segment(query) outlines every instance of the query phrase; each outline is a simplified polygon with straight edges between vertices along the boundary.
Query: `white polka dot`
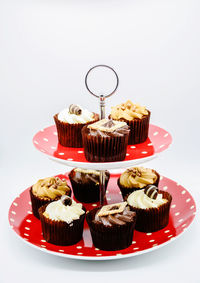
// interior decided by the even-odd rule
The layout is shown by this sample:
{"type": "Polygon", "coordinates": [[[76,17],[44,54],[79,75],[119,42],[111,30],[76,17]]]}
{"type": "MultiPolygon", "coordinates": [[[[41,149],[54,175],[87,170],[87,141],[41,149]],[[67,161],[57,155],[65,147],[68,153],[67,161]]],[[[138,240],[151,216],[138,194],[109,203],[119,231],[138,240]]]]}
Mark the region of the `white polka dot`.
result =
{"type": "Polygon", "coordinates": [[[165,186],[164,185],[163,190],[167,190],[168,188],[169,187],[165,186]]]}
{"type": "Polygon", "coordinates": [[[42,239],[41,242],[46,242],[46,240],[42,239]]]}
{"type": "Polygon", "coordinates": [[[66,160],[73,161],[73,158],[69,158],[66,160]]]}
{"type": "Polygon", "coordinates": [[[78,153],[83,153],[83,151],[78,151],[78,153]]]}
{"type": "Polygon", "coordinates": [[[138,250],[139,248],[140,247],[137,247],[133,248],[133,250],[138,250]]]}
{"type": "Polygon", "coordinates": [[[185,194],[187,192],[184,190],[180,193],[185,194]]]}
{"type": "Polygon", "coordinates": [[[96,204],[92,204],[93,207],[96,207],[98,205],[96,204]]]}
{"type": "Polygon", "coordinates": [[[175,215],[176,216],[180,215],[180,212],[176,212],[175,215]]]}
{"type": "Polygon", "coordinates": [[[174,203],[171,207],[171,208],[175,208],[176,206],[174,203]]]}
{"type": "Polygon", "coordinates": [[[29,227],[25,227],[25,230],[30,230],[30,228],[29,227]]]}
{"type": "Polygon", "coordinates": [[[32,214],[32,211],[29,211],[26,213],[31,214],[32,214]]]}
{"type": "Polygon", "coordinates": [[[52,133],[56,136],[57,136],[57,132],[52,133]]]}
{"type": "Polygon", "coordinates": [[[30,223],[32,221],[29,219],[27,219],[26,222],[30,223]]]}
{"type": "Polygon", "coordinates": [[[110,197],[106,197],[108,198],[106,199],[110,201],[112,199],[110,197]]]}
{"type": "Polygon", "coordinates": [[[166,137],[170,134],[167,133],[163,136],[166,137]]]}
{"type": "Polygon", "coordinates": [[[151,242],[155,242],[155,240],[151,239],[153,240],[148,241],[151,242]]]}
{"type": "Polygon", "coordinates": [[[135,146],[130,146],[131,149],[135,149],[137,147],[135,146]]]}
{"type": "Polygon", "coordinates": [[[120,190],[119,192],[120,196],[122,194],[120,190]]]}
{"type": "Polygon", "coordinates": [[[48,142],[48,139],[47,138],[43,138],[44,141],[48,142]]]}
{"type": "Polygon", "coordinates": [[[158,135],[158,132],[154,132],[153,134],[154,136],[158,135]]]}
{"type": "Polygon", "coordinates": [[[146,233],[147,237],[148,236],[152,235],[152,233],[146,233]]]}
{"type": "Polygon", "coordinates": [[[163,144],[158,147],[161,148],[162,148],[166,145],[163,144]]]}
{"type": "Polygon", "coordinates": [[[29,201],[28,204],[31,205],[31,201],[29,201]]]}
{"type": "Polygon", "coordinates": [[[173,235],[169,235],[168,238],[174,237],[173,236],[173,235]]]}
{"type": "Polygon", "coordinates": [[[132,244],[136,244],[136,241],[132,241],[132,244]]]}
{"type": "Polygon", "coordinates": [[[45,153],[46,151],[44,149],[40,149],[40,151],[45,153]]]}
{"type": "Polygon", "coordinates": [[[24,233],[24,235],[28,237],[29,235],[30,234],[24,233]]]}
{"type": "Polygon", "coordinates": [[[157,246],[159,244],[153,244],[153,247],[157,246]]]}
{"type": "Polygon", "coordinates": [[[59,154],[61,156],[65,154],[61,152],[57,154],[59,154]]]}
{"type": "Polygon", "coordinates": [[[164,179],[163,178],[163,176],[160,176],[160,180],[164,179]]]}
{"type": "Polygon", "coordinates": [[[11,228],[13,228],[13,225],[10,225],[11,228]]]}
{"type": "Polygon", "coordinates": [[[152,146],[154,144],[150,143],[149,142],[148,146],[152,146]]]}
{"type": "Polygon", "coordinates": [[[18,206],[18,204],[14,202],[13,203],[14,206],[18,206]]]}
{"type": "Polygon", "coordinates": [[[94,249],[97,251],[100,249],[96,248],[94,249]]]}
{"type": "Polygon", "coordinates": [[[179,186],[181,185],[177,182],[176,185],[179,186]]]}
{"type": "Polygon", "coordinates": [[[11,220],[9,221],[14,222],[14,219],[12,218],[9,219],[11,220]]]}
{"type": "Polygon", "coordinates": [[[12,214],[16,215],[16,212],[15,211],[11,211],[12,214]]]}
{"type": "Polygon", "coordinates": [[[36,141],[33,142],[38,145],[39,143],[36,141]]]}
{"type": "Polygon", "coordinates": [[[102,254],[96,254],[96,256],[102,256],[102,254]]]}
{"type": "Polygon", "coordinates": [[[194,208],[194,205],[193,205],[189,208],[192,209],[194,208]]]}
{"type": "Polygon", "coordinates": [[[186,225],[187,224],[183,224],[182,227],[185,227],[186,225]]]}
{"type": "Polygon", "coordinates": [[[126,152],[126,156],[129,156],[131,154],[127,153],[126,152]]]}
{"type": "Polygon", "coordinates": [[[46,248],[46,246],[45,245],[41,245],[42,248],[46,248]]]}
{"type": "Polygon", "coordinates": [[[78,252],[77,255],[82,255],[83,253],[82,252],[78,252]]]}
{"type": "Polygon", "coordinates": [[[193,215],[196,215],[196,212],[193,212],[193,215]]]}
{"type": "Polygon", "coordinates": [[[57,250],[60,252],[64,252],[64,250],[57,250]]]}
{"type": "Polygon", "coordinates": [[[44,132],[44,129],[39,130],[42,132],[44,132]]]}
{"type": "Polygon", "coordinates": [[[115,255],[117,256],[121,256],[123,254],[119,253],[117,254],[115,255]]]}
{"type": "Polygon", "coordinates": [[[145,151],[140,152],[143,154],[147,154],[149,152],[145,151]]]}
{"type": "Polygon", "coordinates": [[[179,222],[182,222],[183,220],[184,219],[179,219],[179,222]]]}
{"type": "Polygon", "coordinates": [[[186,201],[187,203],[190,202],[191,199],[189,197],[186,201]]]}
{"type": "Polygon", "coordinates": [[[82,249],[82,246],[78,246],[75,248],[79,249],[82,249]]]}
{"type": "Polygon", "coordinates": [[[171,230],[168,230],[164,231],[164,233],[169,233],[170,231],[171,230]]]}
{"type": "Polygon", "coordinates": [[[109,191],[107,189],[106,194],[109,194],[109,191]]]}
{"type": "Polygon", "coordinates": [[[57,148],[55,146],[51,146],[51,149],[55,150],[57,148]]]}
{"type": "Polygon", "coordinates": [[[24,240],[29,241],[27,238],[23,238],[24,240]]]}

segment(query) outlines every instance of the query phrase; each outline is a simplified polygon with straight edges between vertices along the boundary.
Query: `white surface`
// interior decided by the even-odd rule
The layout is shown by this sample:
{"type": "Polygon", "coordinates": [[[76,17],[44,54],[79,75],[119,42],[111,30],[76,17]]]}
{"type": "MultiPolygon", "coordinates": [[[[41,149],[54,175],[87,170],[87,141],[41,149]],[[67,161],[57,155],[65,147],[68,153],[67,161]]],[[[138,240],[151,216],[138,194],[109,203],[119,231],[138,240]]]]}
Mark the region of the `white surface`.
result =
{"type": "Polygon", "coordinates": [[[1,265],[0,282],[55,282],[59,279],[63,281],[96,282],[108,281],[122,282],[126,280],[138,282],[199,282],[200,242],[200,226],[197,213],[197,220],[181,238],[167,246],[151,253],[123,260],[106,262],[82,262],[45,254],[29,247],[15,237],[8,227],[7,214],[10,203],[16,195],[42,177],[48,176],[68,170],[64,166],[50,161],[34,149],[32,143],[32,135],[40,128],[53,123],[53,115],[71,103],[78,103],[98,112],[95,98],[89,96],[84,86],[84,75],[92,65],[105,63],[115,68],[120,78],[120,85],[118,93],[108,100],[107,112],[110,106],[128,98],[146,105],[152,112],[151,122],[168,130],[173,136],[173,145],[159,157],[146,164],[164,175],[179,182],[189,190],[196,200],[197,206],[200,200],[199,191],[199,159],[200,155],[199,144],[199,108],[200,98],[199,70],[200,64],[199,50],[200,0],[129,0],[125,1],[113,0],[102,1],[42,0],[33,1],[29,0],[0,0],[0,55],[1,131],[0,147],[1,183],[1,200],[0,213],[1,229],[0,238],[1,246],[0,261],[1,265]]]}

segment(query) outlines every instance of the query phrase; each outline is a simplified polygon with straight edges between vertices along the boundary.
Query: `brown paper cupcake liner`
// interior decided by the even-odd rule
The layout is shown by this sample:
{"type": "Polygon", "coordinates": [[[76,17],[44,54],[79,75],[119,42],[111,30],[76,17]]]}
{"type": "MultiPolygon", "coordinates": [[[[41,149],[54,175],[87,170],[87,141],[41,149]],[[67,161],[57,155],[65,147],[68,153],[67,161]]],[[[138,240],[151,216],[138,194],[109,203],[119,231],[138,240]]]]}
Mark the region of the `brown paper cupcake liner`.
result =
{"type": "Polygon", "coordinates": [[[124,249],[128,247],[132,244],[133,235],[135,226],[135,221],[124,224],[126,225],[121,225],[105,226],[102,224],[96,224],[91,221],[94,219],[95,214],[100,207],[92,210],[86,214],[86,219],[89,226],[94,246],[102,250],[111,251],[124,249]]]}
{"type": "MultiPolygon", "coordinates": [[[[44,214],[43,214],[45,210],[47,205],[43,205],[39,210],[39,213],[42,227],[42,231],[44,239],[49,243],[62,246],[74,245],[82,239],[84,221],[85,217],[85,214],[81,215],[79,219],[75,220],[71,223],[69,224],[63,221],[58,221],[52,220],[44,216],[44,214]]],[[[85,210],[84,206],[83,209],[85,210]]]]}
{"type": "Polygon", "coordinates": [[[84,151],[85,157],[88,161],[93,162],[111,162],[124,160],[126,156],[128,140],[128,134],[125,135],[121,137],[104,137],[90,136],[85,133],[87,126],[82,129],[82,134],[84,151]]]}
{"type": "MultiPolygon", "coordinates": [[[[42,206],[48,204],[53,201],[55,201],[61,198],[61,196],[58,197],[52,200],[48,199],[44,199],[43,197],[43,199],[36,196],[32,193],[32,186],[30,190],[29,193],[30,191],[30,196],[31,200],[32,208],[33,215],[39,219],[40,219],[38,209],[42,206]]],[[[71,196],[71,189],[70,192],[65,195],[71,196]]]]}
{"type": "Polygon", "coordinates": [[[117,181],[118,187],[119,187],[122,194],[123,199],[126,200],[128,196],[129,195],[133,192],[139,190],[147,188],[145,187],[149,185],[155,185],[157,188],[159,184],[160,177],[159,173],[154,170],[154,171],[157,176],[157,180],[152,184],[148,184],[144,187],[142,188],[134,188],[136,187],[130,188],[126,187],[120,184],[120,176],[117,181]]]}
{"type": "MultiPolygon", "coordinates": [[[[130,128],[129,138],[128,143],[130,145],[136,144],[144,142],[148,138],[148,134],[150,117],[151,112],[149,111],[148,110],[148,115],[146,115],[140,119],[138,118],[133,119],[135,120],[130,121],[123,119],[118,119],[121,121],[125,121],[128,125],[130,128]]],[[[111,118],[111,115],[109,115],[109,118],[111,118]]]]}
{"type": "Polygon", "coordinates": [[[94,120],[90,122],[83,124],[70,124],[66,122],[63,122],[58,119],[58,114],[54,115],[54,120],[56,125],[58,136],[58,140],[61,145],[65,147],[72,147],[77,148],[82,147],[82,138],[81,131],[84,126],[95,122],[99,120],[99,115],[95,113],[94,114],[94,120]]]}
{"type": "MultiPolygon", "coordinates": [[[[75,198],[80,202],[88,203],[97,202],[99,201],[100,197],[100,189],[99,185],[95,185],[95,183],[93,182],[85,184],[74,181],[70,175],[69,173],[69,177],[72,187],[75,198]]],[[[107,185],[110,177],[110,173],[108,179],[106,179],[105,184],[105,191],[106,193],[107,185]]]]}
{"type": "Polygon", "coordinates": [[[172,197],[168,192],[163,191],[159,191],[159,193],[162,193],[164,199],[166,199],[169,201],[166,203],[161,205],[157,208],[142,209],[133,207],[130,204],[129,206],[131,210],[136,212],[137,216],[137,220],[135,229],[141,232],[146,232],[146,233],[150,232],[154,232],[162,229],[168,225],[169,219],[169,214],[172,197]]]}

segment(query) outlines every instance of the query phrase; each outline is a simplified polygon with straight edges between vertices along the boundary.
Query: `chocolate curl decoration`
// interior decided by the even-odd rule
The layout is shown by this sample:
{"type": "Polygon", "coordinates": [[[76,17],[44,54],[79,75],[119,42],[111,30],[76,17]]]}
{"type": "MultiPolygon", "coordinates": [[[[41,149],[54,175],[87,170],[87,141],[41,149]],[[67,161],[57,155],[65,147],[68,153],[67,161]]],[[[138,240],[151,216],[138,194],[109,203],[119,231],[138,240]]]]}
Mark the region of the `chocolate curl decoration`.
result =
{"type": "Polygon", "coordinates": [[[156,199],[158,194],[158,191],[156,186],[152,185],[148,185],[145,189],[144,192],[148,197],[152,199],[156,199]]]}
{"type": "Polygon", "coordinates": [[[70,114],[81,115],[82,111],[82,110],[78,105],[72,104],[69,106],[69,112],[70,114]]]}

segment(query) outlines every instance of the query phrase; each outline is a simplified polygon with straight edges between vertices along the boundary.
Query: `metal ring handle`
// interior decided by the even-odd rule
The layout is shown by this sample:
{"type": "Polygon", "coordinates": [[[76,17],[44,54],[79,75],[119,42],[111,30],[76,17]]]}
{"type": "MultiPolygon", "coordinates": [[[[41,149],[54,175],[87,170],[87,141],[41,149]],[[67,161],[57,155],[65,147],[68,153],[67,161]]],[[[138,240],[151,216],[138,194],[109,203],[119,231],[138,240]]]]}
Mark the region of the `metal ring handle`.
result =
{"type": "Polygon", "coordinates": [[[117,83],[115,89],[109,94],[104,96],[105,98],[109,97],[113,94],[114,94],[118,87],[119,83],[119,78],[115,70],[109,66],[105,65],[97,65],[93,67],[87,72],[87,73],[85,77],[85,84],[88,91],[94,96],[99,98],[100,96],[101,95],[97,95],[94,93],[89,89],[87,81],[89,73],[94,69],[100,67],[105,67],[113,71],[116,77],[117,81],[117,83]]]}

